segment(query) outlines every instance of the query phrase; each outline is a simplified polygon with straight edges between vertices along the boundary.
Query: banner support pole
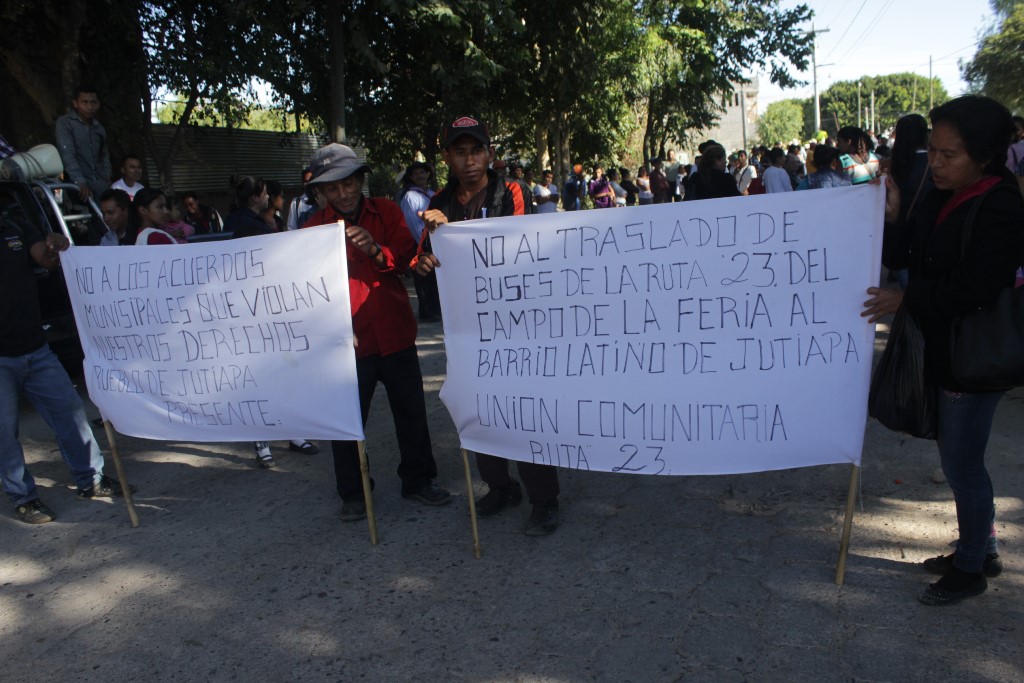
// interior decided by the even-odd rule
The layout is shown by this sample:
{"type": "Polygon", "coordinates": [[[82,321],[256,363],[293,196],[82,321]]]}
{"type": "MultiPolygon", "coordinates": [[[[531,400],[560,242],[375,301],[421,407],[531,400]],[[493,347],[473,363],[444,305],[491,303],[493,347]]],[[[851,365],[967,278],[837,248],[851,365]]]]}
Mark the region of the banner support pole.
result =
{"type": "Polygon", "coordinates": [[[841,587],[844,583],[846,564],[848,554],[852,523],[857,494],[857,486],[861,467],[857,465],[852,465],[843,529],[835,579],[835,584],[841,587]]]}
{"type": "Polygon", "coordinates": [[[472,481],[467,449],[461,449],[464,465],[467,487],[467,493],[470,515],[471,527],[473,539],[474,556],[477,560],[481,558],[481,548],[479,540],[478,525],[472,481]]]}
{"type": "Polygon", "coordinates": [[[120,457],[115,438],[113,429],[110,422],[104,419],[103,424],[117,476],[122,488],[123,494],[132,528],[138,528],[141,524],[135,508],[132,493],[126,477],[120,457]]]}
{"type": "Polygon", "coordinates": [[[378,540],[377,529],[372,497],[371,486],[368,462],[366,455],[364,439],[357,442],[360,471],[362,480],[362,485],[370,535],[370,540],[372,545],[378,545],[378,540]]]}

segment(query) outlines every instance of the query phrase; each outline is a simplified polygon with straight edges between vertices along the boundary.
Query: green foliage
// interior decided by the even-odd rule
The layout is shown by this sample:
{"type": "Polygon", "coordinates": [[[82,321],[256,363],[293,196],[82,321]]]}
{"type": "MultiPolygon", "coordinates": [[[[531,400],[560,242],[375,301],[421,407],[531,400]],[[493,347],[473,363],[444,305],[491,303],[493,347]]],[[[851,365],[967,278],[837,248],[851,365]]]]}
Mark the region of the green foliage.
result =
{"type": "Polygon", "coordinates": [[[650,50],[640,56],[654,65],[645,97],[648,114],[644,153],[660,154],[669,138],[685,143],[688,131],[706,128],[713,124],[722,110],[722,94],[732,94],[734,84],[743,82],[745,74],[755,67],[767,68],[772,82],[788,87],[800,84],[789,70],[791,64],[799,69],[806,68],[811,52],[811,37],[796,30],[797,26],[810,18],[810,10],[803,4],[789,10],[781,10],[778,0],[648,0],[639,4],[650,39],[646,44],[650,50]]]}
{"type": "Polygon", "coordinates": [[[776,143],[789,144],[792,140],[800,138],[804,128],[804,113],[802,100],[789,99],[770,103],[759,119],[757,126],[757,132],[760,143],[770,147],[776,143]]]}
{"type": "MultiPolygon", "coordinates": [[[[900,73],[882,76],[866,76],[854,81],[838,81],[820,95],[821,120],[824,129],[833,135],[841,127],[858,124],[858,83],[860,87],[860,124],[862,128],[870,128],[863,109],[870,106],[872,90],[874,91],[876,132],[880,134],[894,127],[900,117],[909,113],[927,114],[929,103],[929,79],[913,73],[900,73]]],[[[934,78],[931,83],[933,87],[934,105],[940,104],[950,98],[938,78],[934,78]]],[[[806,137],[812,135],[814,130],[805,130],[806,137]]],[[[809,123],[813,126],[813,109],[809,123]]],[[[813,107],[813,102],[808,102],[807,108],[813,107]]]]}
{"type": "Polygon", "coordinates": [[[1024,44],[1024,2],[1008,3],[999,31],[985,38],[973,59],[962,68],[966,80],[983,94],[998,100],[1011,109],[1019,112],[1024,110],[1024,44]]]}
{"type": "MultiPolygon", "coordinates": [[[[280,132],[297,132],[295,114],[280,107],[269,108],[237,102],[232,104],[236,112],[245,112],[240,116],[228,117],[217,108],[212,106],[197,105],[192,112],[189,125],[232,127],[248,130],[258,130],[280,132]]],[[[155,117],[161,124],[176,125],[181,119],[186,103],[184,99],[175,99],[158,106],[155,117]]],[[[301,131],[309,131],[314,127],[308,118],[300,117],[301,131]]]]}

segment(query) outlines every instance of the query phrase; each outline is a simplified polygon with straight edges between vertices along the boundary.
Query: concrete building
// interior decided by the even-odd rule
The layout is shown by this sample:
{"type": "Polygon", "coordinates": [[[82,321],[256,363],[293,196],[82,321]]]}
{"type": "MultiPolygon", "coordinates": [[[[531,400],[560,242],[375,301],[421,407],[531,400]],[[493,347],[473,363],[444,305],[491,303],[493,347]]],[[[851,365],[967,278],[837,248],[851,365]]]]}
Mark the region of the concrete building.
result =
{"type": "Polygon", "coordinates": [[[730,155],[740,149],[749,149],[754,144],[758,114],[757,102],[759,89],[759,80],[755,75],[750,82],[745,84],[735,84],[732,92],[724,96],[725,110],[714,127],[700,131],[691,131],[692,149],[686,149],[690,161],[696,156],[696,145],[707,139],[713,139],[722,144],[730,155]]]}

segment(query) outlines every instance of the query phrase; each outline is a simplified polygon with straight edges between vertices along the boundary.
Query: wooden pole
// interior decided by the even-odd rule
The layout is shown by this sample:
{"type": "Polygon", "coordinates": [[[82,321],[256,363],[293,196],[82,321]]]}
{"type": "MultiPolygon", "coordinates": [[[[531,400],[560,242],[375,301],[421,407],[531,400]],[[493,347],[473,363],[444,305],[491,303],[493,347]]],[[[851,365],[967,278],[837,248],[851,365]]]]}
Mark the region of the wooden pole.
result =
{"type": "Polygon", "coordinates": [[[845,578],[845,571],[852,525],[852,521],[856,499],[860,467],[856,465],[852,465],[851,475],[848,490],[848,495],[839,556],[835,580],[836,585],[842,586],[845,578]]]}
{"type": "Polygon", "coordinates": [[[378,545],[378,539],[376,522],[373,504],[368,462],[365,449],[365,442],[362,440],[358,440],[357,445],[364,498],[369,528],[371,544],[378,545]]]}
{"type": "Polygon", "coordinates": [[[127,508],[132,529],[140,526],[140,522],[135,508],[131,491],[122,464],[117,447],[113,429],[110,422],[104,419],[103,424],[110,448],[112,459],[114,463],[116,474],[122,488],[124,498],[127,508]]]}
{"type": "Polygon", "coordinates": [[[475,501],[471,474],[467,449],[461,449],[464,463],[464,467],[467,485],[467,494],[471,520],[471,525],[473,540],[474,555],[476,559],[481,559],[481,548],[479,540],[477,516],[475,506],[475,501]]]}

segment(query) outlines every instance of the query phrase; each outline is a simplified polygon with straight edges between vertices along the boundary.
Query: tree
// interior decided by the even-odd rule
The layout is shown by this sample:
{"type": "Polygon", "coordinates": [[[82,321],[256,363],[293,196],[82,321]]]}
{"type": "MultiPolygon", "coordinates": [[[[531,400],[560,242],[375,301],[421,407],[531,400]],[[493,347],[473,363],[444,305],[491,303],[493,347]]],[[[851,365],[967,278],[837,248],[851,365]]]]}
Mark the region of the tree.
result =
{"type": "MultiPolygon", "coordinates": [[[[909,113],[927,113],[930,85],[934,93],[934,104],[939,105],[950,97],[939,79],[934,77],[930,84],[928,78],[912,73],[900,73],[882,76],[866,76],[854,81],[837,81],[820,96],[822,127],[833,136],[839,128],[860,123],[862,128],[870,128],[864,109],[870,105],[872,92],[874,93],[875,113],[875,132],[880,134],[894,127],[900,117],[909,113]],[[858,117],[858,102],[860,106],[860,114],[858,117]]],[[[811,137],[815,132],[805,127],[804,136],[811,137]]],[[[806,112],[814,103],[808,100],[806,112]]]]}
{"type": "Polygon", "coordinates": [[[800,138],[804,128],[804,113],[802,100],[788,99],[770,103],[759,119],[757,125],[757,132],[760,143],[769,147],[777,143],[787,144],[792,140],[800,138]]]}
{"type": "Polygon", "coordinates": [[[983,94],[998,100],[1011,109],[1019,112],[1024,110],[1024,25],[1024,3],[1006,3],[1004,19],[1001,23],[999,31],[985,38],[971,61],[962,66],[963,77],[983,94]]]}
{"type": "Polygon", "coordinates": [[[647,116],[644,143],[645,157],[663,154],[667,139],[685,142],[688,131],[708,128],[723,110],[723,96],[731,96],[735,85],[744,82],[744,74],[754,67],[768,67],[771,81],[787,88],[800,83],[790,72],[790,65],[804,70],[811,54],[811,36],[795,29],[811,16],[806,4],[787,10],[780,9],[778,0],[648,0],[640,4],[646,27],[657,37],[647,43],[655,51],[641,56],[656,63],[646,94],[647,116]]]}

